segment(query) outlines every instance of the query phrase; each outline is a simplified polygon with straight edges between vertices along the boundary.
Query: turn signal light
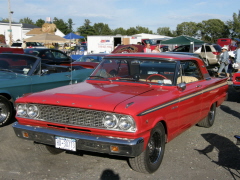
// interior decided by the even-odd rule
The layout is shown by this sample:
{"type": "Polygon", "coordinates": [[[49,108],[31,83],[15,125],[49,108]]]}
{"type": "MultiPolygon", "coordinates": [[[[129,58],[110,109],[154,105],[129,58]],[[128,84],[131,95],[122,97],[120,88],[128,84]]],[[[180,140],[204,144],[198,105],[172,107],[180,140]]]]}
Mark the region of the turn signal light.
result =
{"type": "Polygon", "coordinates": [[[111,153],[112,152],[119,152],[119,147],[117,146],[110,146],[111,153]]]}
{"type": "Polygon", "coordinates": [[[22,132],[24,138],[29,138],[29,134],[26,132],[22,132]]]}

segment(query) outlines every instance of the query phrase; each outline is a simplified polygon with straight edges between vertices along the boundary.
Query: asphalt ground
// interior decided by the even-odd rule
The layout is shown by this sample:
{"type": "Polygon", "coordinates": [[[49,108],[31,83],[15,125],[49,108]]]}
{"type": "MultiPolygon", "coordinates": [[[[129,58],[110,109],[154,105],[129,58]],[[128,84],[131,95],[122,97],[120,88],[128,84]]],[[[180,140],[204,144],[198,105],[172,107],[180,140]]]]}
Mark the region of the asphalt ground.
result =
{"type": "Polygon", "coordinates": [[[0,179],[3,180],[91,180],[105,179],[118,180],[146,180],[148,179],[161,180],[233,180],[240,179],[240,147],[235,146],[236,142],[234,135],[240,135],[240,92],[235,92],[229,84],[229,94],[228,98],[217,110],[216,119],[214,125],[210,128],[205,128],[194,126],[167,144],[163,161],[158,171],[152,174],[144,174],[133,171],[128,165],[127,159],[123,157],[111,156],[103,154],[93,153],[88,152],[66,153],[66,152],[56,155],[42,154],[31,141],[24,140],[16,137],[11,124],[0,128],[0,179]]]}

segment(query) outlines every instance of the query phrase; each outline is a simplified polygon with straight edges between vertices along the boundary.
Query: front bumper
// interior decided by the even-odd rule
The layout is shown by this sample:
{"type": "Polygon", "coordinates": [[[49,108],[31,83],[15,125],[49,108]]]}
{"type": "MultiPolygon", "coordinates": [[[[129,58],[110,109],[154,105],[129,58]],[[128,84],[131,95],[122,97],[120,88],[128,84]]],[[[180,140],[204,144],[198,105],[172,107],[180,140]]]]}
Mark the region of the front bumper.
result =
{"type": "Polygon", "coordinates": [[[126,139],[114,138],[103,136],[99,136],[81,133],[63,131],[55,129],[45,128],[36,126],[32,126],[22,125],[17,122],[13,123],[13,128],[17,137],[33,141],[39,143],[55,146],[55,136],[58,136],[68,138],[76,139],[76,149],[79,150],[89,151],[109,154],[130,157],[135,157],[141,154],[144,146],[144,142],[143,138],[131,139],[126,139]],[[119,152],[112,152],[110,146],[119,146],[119,152]],[[23,137],[27,133],[29,137],[23,137]]]}

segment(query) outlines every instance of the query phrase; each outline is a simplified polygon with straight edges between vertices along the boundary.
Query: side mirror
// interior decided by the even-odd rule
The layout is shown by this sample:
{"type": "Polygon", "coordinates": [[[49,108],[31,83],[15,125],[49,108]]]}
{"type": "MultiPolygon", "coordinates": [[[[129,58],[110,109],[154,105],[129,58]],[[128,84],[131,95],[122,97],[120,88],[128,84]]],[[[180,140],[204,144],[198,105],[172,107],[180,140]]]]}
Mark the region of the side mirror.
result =
{"type": "Polygon", "coordinates": [[[41,75],[47,74],[48,73],[48,69],[42,69],[42,71],[41,75]]]}
{"type": "Polygon", "coordinates": [[[178,90],[183,91],[186,89],[186,84],[184,83],[179,83],[177,86],[178,90]]]}

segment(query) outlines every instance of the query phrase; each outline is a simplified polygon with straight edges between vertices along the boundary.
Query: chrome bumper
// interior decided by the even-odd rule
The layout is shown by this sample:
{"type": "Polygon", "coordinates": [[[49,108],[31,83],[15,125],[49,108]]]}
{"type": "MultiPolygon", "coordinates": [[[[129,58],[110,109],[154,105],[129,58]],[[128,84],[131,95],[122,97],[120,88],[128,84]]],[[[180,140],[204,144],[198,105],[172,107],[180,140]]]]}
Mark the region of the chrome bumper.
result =
{"type": "Polygon", "coordinates": [[[17,121],[12,126],[14,130],[17,137],[25,139],[44,144],[49,145],[55,146],[55,136],[58,136],[68,138],[76,139],[76,149],[79,150],[90,151],[110,154],[112,155],[116,155],[130,157],[135,157],[139,155],[143,150],[144,141],[143,138],[131,139],[122,139],[112,138],[104,136],[99,136],[86,134],[82,133],[70,132],[53,129],[46,128],[35,126],[20,125],[17,121]],[[116,146],[120,147],[118,152],[113,152],[110,150],[110,146],[116,146]],[[29,134],[27,138],[23,136],[23,134],[27,134],[25,133],[29,134]]]}

